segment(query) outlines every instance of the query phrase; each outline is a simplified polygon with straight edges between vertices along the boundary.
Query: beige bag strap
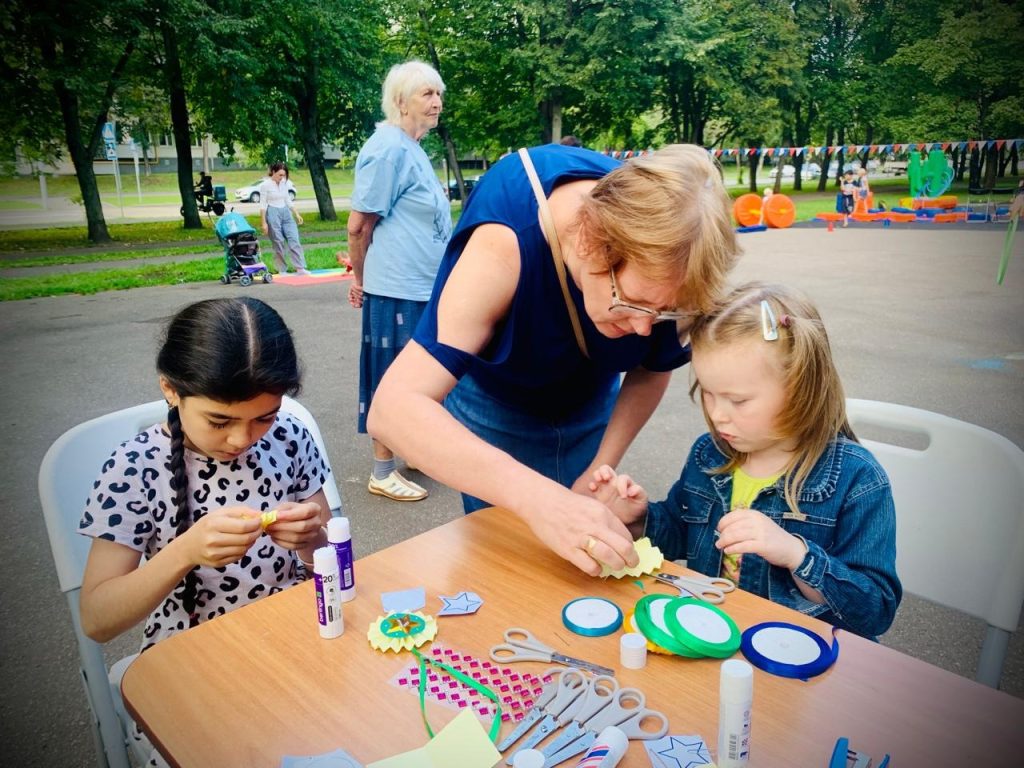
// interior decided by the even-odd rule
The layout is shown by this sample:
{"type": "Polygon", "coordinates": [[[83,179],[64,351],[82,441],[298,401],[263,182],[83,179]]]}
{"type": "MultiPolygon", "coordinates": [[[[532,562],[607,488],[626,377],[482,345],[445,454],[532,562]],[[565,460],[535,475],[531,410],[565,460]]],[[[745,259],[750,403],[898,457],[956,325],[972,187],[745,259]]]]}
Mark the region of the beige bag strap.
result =
{"type": "Polygon", "coordinates": [[[521,159],[537,200],[542,224],[546,233],[569,316],[572,324],[578,347],[584,357],[589,358],[588,351],[576,307],[569,292],[565,267],[561,253],[560,245],[548,204],[535,169],[526,148],[519,148],[518,153],[521,159]]]}

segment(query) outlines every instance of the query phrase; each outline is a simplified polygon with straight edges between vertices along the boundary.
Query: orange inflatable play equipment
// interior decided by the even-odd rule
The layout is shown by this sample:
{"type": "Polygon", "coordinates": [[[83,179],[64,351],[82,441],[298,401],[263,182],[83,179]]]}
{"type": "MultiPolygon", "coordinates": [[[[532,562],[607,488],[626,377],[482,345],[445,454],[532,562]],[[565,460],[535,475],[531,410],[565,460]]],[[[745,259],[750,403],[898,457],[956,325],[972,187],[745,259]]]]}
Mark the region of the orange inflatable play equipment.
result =
{"type": "Polygon", "coordinates": [[[742,226],[751,226],[761,223],[761,216],[762,198],[758,195],[754,193],[747,193],[742,195],[734,201],[733,211],[734,217],[737,223],[742,226]]]}
{"type": "Polygon", "coordinates": [[[767,197],[764,207],[764,223],[771,228],[788,228],[794,223],[796,214],[794,205],[790,198],[782,194],[774,194],[767,197]]]}
{"type": "Polygon", "coordinates": [[[934,222],[939,223],[950,223],[968,220],[966,212],[950,212],[948,213],[942,213],[936,214],[933,218],[934,222]]]}
{"type": "Polygon", "coordinates": [[[835,223],[843,221],[843,214],[836,212],[823,212],[817,214],[815,218],[819,220],[822,220],[827,222],[829,232],[833,231],[835,223]]]}
{"type": "Polygon", "coordinates": [[[953,195],[944,195],[934,198],[909,198],[911,197],[900,198],[900,207],[912,209],[933,208],[950,209],[955,208],[958,202],[957,196],[953,195]]]}
{"type": "MultiPolygon", "coordinates": [[[[869,215],[869,211],[874,207],[873,202],[873,192],[868,189],[868,195],[866,199],[859,196],[860,195],[855,196],[855,207],[853,213],[855,217],[859,214],[869,215]]],[[[872,219],[862,219],[865,220],[874,220],[872,219]]]]}
{"type": "Polygon", "coordinates": [[[912,213],[888,212],[884,215],[888,220],[892,222],[907,223],[916,221],[917,217],[912,213]]]}

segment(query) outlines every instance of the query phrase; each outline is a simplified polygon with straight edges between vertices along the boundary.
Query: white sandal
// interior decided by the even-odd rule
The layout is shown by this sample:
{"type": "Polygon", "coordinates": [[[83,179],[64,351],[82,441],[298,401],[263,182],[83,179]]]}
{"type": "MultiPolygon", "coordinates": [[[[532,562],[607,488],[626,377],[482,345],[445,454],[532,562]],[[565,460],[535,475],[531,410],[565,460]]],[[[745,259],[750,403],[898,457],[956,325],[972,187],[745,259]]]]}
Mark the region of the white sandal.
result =
{"type": "Polygon", "coordinates": [[[428,496],[427,490],[403,477],[397,470],[393,470],[385,479],[377,479],[371,474],[368,485],[368,489],[370,493],[383,496],[396,501],[420,501],[428,496]]]}

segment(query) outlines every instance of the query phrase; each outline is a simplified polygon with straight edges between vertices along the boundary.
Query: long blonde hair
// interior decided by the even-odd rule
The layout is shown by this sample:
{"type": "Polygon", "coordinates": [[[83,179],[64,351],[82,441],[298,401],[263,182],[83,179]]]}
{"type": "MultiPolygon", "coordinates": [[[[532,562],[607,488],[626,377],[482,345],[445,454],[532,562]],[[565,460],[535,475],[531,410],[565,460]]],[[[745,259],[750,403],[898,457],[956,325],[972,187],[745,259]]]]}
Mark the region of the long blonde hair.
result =
{"type": "MultiPolygon", "coordinates": [[[[833,360],[827,334],[818,310],[810,299],[795,290],[779,285],[749,282],[731,291],[714,311],[697,319],[691,329],[691,344],[694,351],[756,338],[767,344],[776,345],[776,360],[780,368],[786,401],[774,424],[780,439],[793,440],[798,447],[785,468],[785,499],[792,512],[800,511],[797,502],[806,478],[831,441],[840,435],[856,440],[846,415],[844,390],[833,360]],[[773,341],[763,340],[761,303],[765,301],[775,316],[778,339],[773,341]]],[[[744,463],[747,454],[736,451],[718,436],[702,399],[705,419],[718,447],[730,460],[716,471],[723,473],[730,472],[744,463]]],[[[700,388],[699,382],[694,382],[690,391],[692,399],[700,388]]]]}
{"type": "Polygon", "coordinates": [[[606,257],[593,260],[595,270],[604,270],[606,265],[614,271],[622,263],[633,265],[645,277],[678,285],[677,307],[705,313],[714,305],[739,254],[739,249],[731,218],[731,202],[722,182],[720,169],[705,149],[694,145],[669,145],[650,154],[629,160],[602,178],[584,200],[577,219],[581,244],[586,252],[606,257]]]}

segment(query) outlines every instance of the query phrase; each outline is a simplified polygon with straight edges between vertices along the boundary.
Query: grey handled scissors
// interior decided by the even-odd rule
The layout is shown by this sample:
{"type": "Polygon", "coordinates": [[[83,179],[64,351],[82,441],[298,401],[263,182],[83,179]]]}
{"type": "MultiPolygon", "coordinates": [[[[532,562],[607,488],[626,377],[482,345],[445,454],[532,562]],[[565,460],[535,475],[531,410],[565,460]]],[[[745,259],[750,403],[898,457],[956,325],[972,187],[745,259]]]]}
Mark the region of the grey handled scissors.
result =
{"type": "Polygon", "coordinates": [[[500,663],[506,663],[526,661],[552,662],[582,669],[600,675],[614,676],[614,670],[556,652],[555,649],[543,643],[527,630],[519,627],[510,627],[504,633],[505,643],[493,646],[490,650],[491,659],[500,663]]]}
{"type": "Polygon", "coordinates": [[[633,688],[622,688],[613,694],[610,702],[602,708],[586,722],[586,732],[578,739],[546,759],[544,766],[549,768],[585,751],[593,744],[601,730],[610,725],[614,725],[621,729],[628,739],[650,740],[662,738],[668,732],[668,719],[662,712],[646,708],[645,696],[640,690],[633,688]],[[647,730],[654,723],[659,724],[655,730],[647,730]]]}
{"type": "Polygon", "coordinates": [[[502,752],[509,747],[525,734],[532,726],[548,714],[549,706],[558,698],[560,704],[567,699],[573,699],[572,692],[581,693],[583,688],[587,683],[585,675],[578,669],[571,668],[563,670],[552,670],[553,679],[543,686],[541,694],[535,699],[527,715],[510,734],[497,744],[497,749],[502,752]]]}
{"type": "Polygon", "coordinates": [[[689,595],[713,604],[720,604],[724,602],[726,593],[732,592],[736,588],[734,583],[729,579],[722,577],[711,577],[699,575],[693,576],[685,576],[663,573],[656,573],[654,579],[679,589],[681,595],[689,595]]]}
{"type": "Polygon", "coordinates": [[[582,696],[566,709],[558,719],[556,728],[564,728],[561,734],[552,740],[542,751],[545,758],[552,756],[584,734],[587,730],[585,724],[613,700],[614,695],[619,689],[619,682],[613,677],[599,675],[589,680],[587,689],[582,696]]]}

